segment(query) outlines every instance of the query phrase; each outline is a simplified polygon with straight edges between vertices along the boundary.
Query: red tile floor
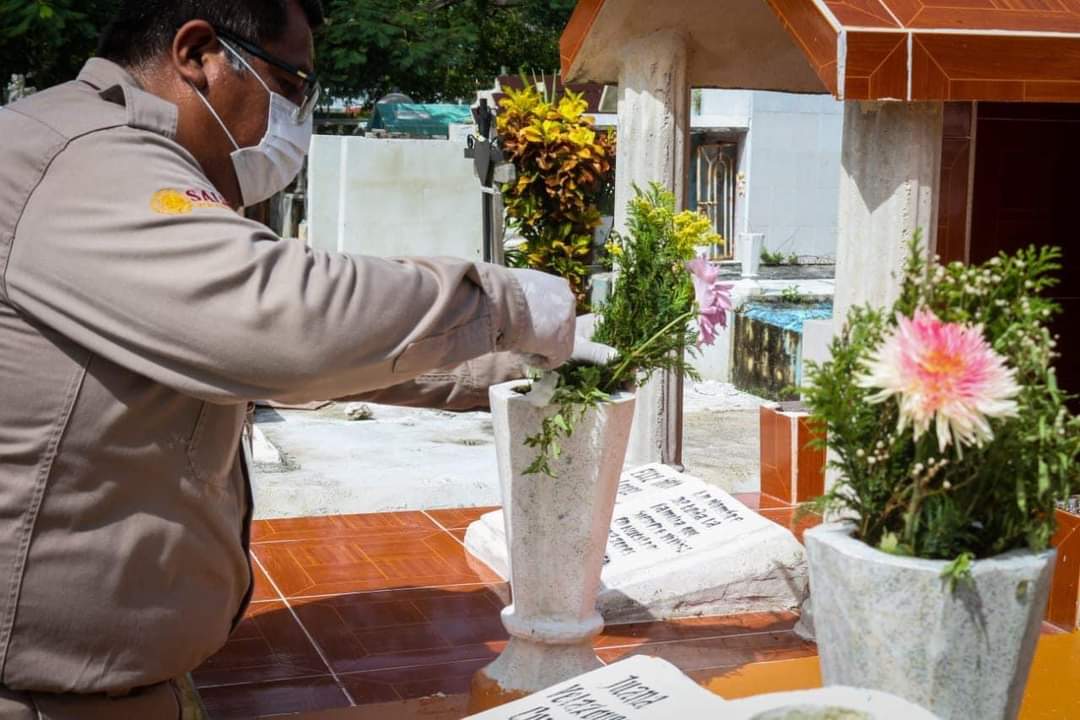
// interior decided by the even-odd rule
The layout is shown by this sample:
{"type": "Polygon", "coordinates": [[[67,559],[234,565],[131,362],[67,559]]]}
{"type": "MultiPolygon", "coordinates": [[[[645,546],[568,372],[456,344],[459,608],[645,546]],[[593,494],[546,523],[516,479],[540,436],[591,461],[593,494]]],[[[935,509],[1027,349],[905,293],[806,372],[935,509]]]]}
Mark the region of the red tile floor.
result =
{"type": "MultiPolygon", "coordinates": [[[[468,524],[492,508],[259,521],[253,529],[252,553],[256,584],[253,602],[244,620],[223,649],[194,673],[195,682],[213,720],[244,719],[422,698],[437,694],[460,695],[466,692],[472,674],[499,654],[507,638],[499,617],[507,587],[499,577],[469,558],[462,543],[468,524]]],[[[796,617],[787,613],[677,622],[614,626],[597,639],[598,654],[607,663],[642,651],[669,659],[687,672],[813,655],[814,648],[791,632],[796,617]]],[[[753,494],[738,497],[776,522],[792,524],[793,509],[774,499],[753,494]]]]}
{"type": "MultiPolygon", "coordinates": [[[[258,521],[253,529],[252,556],[257,581],[252,606],[226,646],[194,673],[194,679],[212,720],[233,720],[292,715],[308,720],[412,719],[457,720],[463,716],[470,677],[499,654],[508,638],[498,617],[508,588],[496,575],[469,558],[462,543],[469,523],[492,508],[258,521]]],[[[793,634],[794,614],[776,613],[609,627],[596,641],[597,652],[605,663],[642,653],[663,657],[724,696],[819,684],[814,646],[793,634]],[[714,687],[717,677],[729,684],[714,687]]],[[[736,496],[768,518],[791,527],[799,537],[814,519],[793,524],[794,509],[769,496],[753,494],[736,496]]]]}

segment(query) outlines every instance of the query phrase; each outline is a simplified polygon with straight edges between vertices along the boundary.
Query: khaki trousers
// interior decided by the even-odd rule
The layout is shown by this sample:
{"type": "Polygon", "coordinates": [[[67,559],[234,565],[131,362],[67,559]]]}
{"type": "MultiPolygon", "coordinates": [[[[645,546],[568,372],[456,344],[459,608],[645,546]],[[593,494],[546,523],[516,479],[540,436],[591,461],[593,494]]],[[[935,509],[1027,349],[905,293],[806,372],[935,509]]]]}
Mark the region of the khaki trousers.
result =
{"type": "Polygon", "coordinates": [[[170,682],[141,689],[136,693],[123,697],[111,698],[105,695],[53,695],[42,693],[18,693],[0,687],[0,720],[180,720],[182,716],[180,694],[174,683],[170,682]]]}

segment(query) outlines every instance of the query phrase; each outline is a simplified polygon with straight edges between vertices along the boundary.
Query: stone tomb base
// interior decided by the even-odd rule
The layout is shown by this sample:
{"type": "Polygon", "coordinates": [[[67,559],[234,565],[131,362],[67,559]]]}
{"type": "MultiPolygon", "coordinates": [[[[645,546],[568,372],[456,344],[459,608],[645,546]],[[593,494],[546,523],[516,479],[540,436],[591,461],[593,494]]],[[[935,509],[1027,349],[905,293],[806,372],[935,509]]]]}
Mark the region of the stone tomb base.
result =
{"type": "MultiPolygon", "coordinates": [[[[798,609],[808,590],[805,550],[788,529],[758,515],[729,494],[663,465],[654,464],[628,470],[622,476],[608,544],[598,605],[607,624],[701,616],[716,616],[798,609]]],[[[471,554],[507,580],[509,576],[503,513],[497,510],[484,516],[469,527],[464,544],[471,554]]],[[[541,476],[537,482],[558,482],[541,476]]]]}

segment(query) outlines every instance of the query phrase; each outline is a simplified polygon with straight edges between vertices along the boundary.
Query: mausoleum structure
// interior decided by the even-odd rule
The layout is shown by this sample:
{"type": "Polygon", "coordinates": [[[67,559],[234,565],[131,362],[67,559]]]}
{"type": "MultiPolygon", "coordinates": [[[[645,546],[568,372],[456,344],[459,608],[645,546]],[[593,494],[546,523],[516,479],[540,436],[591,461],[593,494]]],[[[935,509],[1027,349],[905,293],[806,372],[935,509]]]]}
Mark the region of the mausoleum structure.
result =
{"type": "MultiPolygon", "coordinates": [[[[1075,291],[1080,270],[1072,233],[1072,172],[1080,153],[1080,43],[1080,10],[1067,2],[1015,3],[992,0],[755,0],[693,1],[658,4],[642,0],[581,0],[562,38],[562,66],[567,80],[619,84],[617,209],[624,208],[634,186],[660,180],[685,199],[691,88],[712,87],[832,94],[845,102],[834,318],[839,322],[853,304],[883,305],[895,299],[906,240],[917,230],[945,259],[978,261],[1034,242],[1065,246],[1064,278],[1055,298],[1066,310],[1059,322],[1063,354],[1057,370],[1065,388],[1080,391],[1080,338],[1064,331],[1067,318],[1080,312],[1080,298],[1075,291]]],[[[652,457],[633,456],[633,460],[677,461],[681,428],[675,393],[663,392],[652,404],[655,421],[639,423],[637,442],[652,449],[652,457]]],[[[616,228],[624,229],[626,215],[617,215],[616,228]]]]}

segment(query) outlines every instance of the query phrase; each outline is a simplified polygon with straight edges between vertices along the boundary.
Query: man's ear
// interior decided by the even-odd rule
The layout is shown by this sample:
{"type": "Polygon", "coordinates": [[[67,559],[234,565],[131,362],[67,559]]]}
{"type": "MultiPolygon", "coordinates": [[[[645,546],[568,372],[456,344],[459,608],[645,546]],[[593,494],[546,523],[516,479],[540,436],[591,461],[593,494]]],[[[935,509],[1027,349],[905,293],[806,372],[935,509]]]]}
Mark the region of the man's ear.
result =
{"type": "Polygon", "coordinates": [[[207,86],[207,61],[214,55],[221,55],[223,48],[212,25],[204,20],[192,20],[182,25],[174,37],[171,52],[171,58],[174,66],[183,78],[200,90],[205,90],[207,86]]]}

